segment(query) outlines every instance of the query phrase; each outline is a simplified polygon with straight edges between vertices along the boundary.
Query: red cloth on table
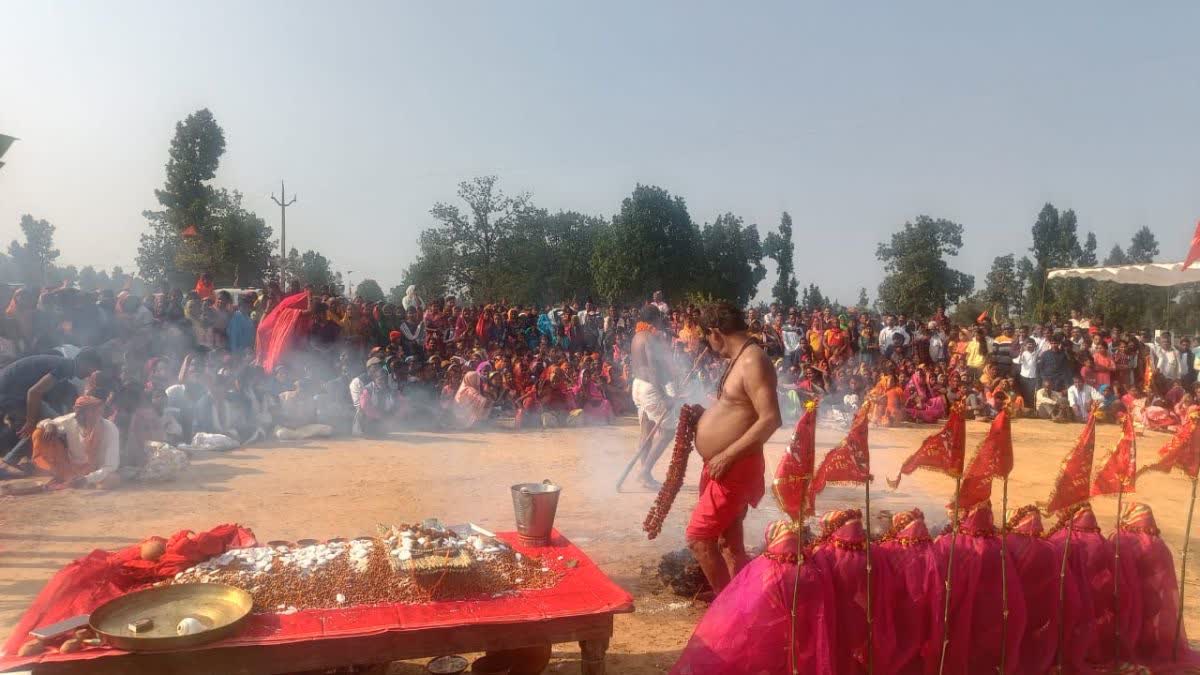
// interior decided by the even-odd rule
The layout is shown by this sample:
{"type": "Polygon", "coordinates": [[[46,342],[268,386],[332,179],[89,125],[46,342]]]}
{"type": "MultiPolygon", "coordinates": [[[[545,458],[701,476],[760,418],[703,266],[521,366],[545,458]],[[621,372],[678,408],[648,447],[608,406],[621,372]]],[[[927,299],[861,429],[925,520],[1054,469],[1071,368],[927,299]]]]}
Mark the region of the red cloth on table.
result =
{"type": "Polygon", "coordinates": [[[108,600],[131,591],[139,586],[165,579],[192,565],[229,549],[257,545],[253,533],[236,525],[224,524],[199,534],[186,530],[178,532],[167,540],[166,551],[158,561],[143,561],[140,556],[141,543],[118,551],[94,550],[86,556],[69,564],[52,577],[21,618],[3,646],[4,654],[13,655],[26,640],[31,630],[82,614],[87,614],[108,600]]]}
{"type": "Polygon", "coordinates": [[[272,372],[285,352],[294,347],[295,341],[307,334],[309,319],[307,311],[309,303],[309,292],[303,292],[287,297],[266,316],[259,324],[256,335],[256,355],[258,363],[268,374],[272,372]]]}
{"type": "Polygon", "coordinates": [[[700,497],[685,532],[688,541],[715,540],[739,517],[745,513],[748,506],[757,506],[765,492],[764,474],[765,470],[765,459],[760,449],[743,457],[733,464],[720,479],[711,479],[706,461],[699,483],[700,497]]]}
{"type": "MultiPolygon", "coordinates": [[[[950,532],[942,533],[935,542],[935,550],[942,568],[948,564],[952,541],[955,541],[950,605],[949,640],[945,665],[945,673],[990,673],[998,669],[1002,647],[1001,637],[1002,596],[1000,590],[1000,565],[1005,565],[1007,578],[1014,582],[1008,584],[1008,611],[1006,666],[1009,673],[1020,673],[1020,649],[1026,621],[1022,590],[1016,582],[1018,576],[1010,558],[1002,558],[989,501],[983,501],[962,518],[956,541],[950,532]]],[[[939,636],[943,626],[943,613],[937,612],[934,629],[939,636]]],[[[940,592],[935,602],[940,608],[944,602],[944,595],[940,592]]]]}
{"type": "Polygon", "coordinates": [[[678,661],[671,670],[672,675],[706,675],[714,673],[737,675],[787,674],[792,672],[790,662],[794,658],[797,672],[821,675],[837,675],[830,656],[838,652],[835,643],[835,600],[828,570],[821,569],[806,549],[799,549],[799,537],[783,520],[768,527],[768,552],[751,561],[713,602],[692,635],[678,661]],[[794,597],[800,603],[793,628],[790,615],[794,597]],[[794,558],[798,553],[805,556],[798,566],[794,558]]]}
{"type": "MultiPolygon", "coordinates": [[[[631,612],[634,608],[631,596],[613,583],[586,555],[555,530],[547,547],[530,547],[520,543],[516,533],[502,533],[498,536],[524,555],[541,559],[544,566],[563,575],[557,585],[547,589],[527,590],[512,595],[420,604],[389,604],[317,610],[303,610],[290,614],[252,614],[237,634],[220,642],[202,647],[196,651],[270,644],[279,645],[349,637],[408,633],[434,628],[469,626],[479,624],[529,622],[534,624],[551,619],[631,612]]],[[[124,590],[106,595],[96,592],[93,585],[78,578],[72,565],[59,572],[47,587],[56,586],[65,594],[40,595],[30,612],[40,604],[71,605],[73,611],[64,611],[45,621],[22,621],[19,626],[36,627],[90,610],[124,590]]],[[[11,656],[24,640],[24,632],[19,640],[10,640],[5,646],[5,657],[0,657],[0,672],[37,662],[76,661],[123,655],[121,650],[91,648],[69,654],[46,654],[28,659],[11,656]]],[[[111,555],[98,551],[99,556],[111,555]]]]}

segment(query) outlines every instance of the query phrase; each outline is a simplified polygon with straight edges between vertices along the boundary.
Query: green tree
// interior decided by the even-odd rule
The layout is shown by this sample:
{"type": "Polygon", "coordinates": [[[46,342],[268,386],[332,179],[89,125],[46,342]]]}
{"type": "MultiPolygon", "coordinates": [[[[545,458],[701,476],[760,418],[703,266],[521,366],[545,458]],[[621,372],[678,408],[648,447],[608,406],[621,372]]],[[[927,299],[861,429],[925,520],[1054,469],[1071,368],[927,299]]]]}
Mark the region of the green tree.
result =
{"type": "Polygon", "coordinates": [[[302,285],[318,288],[329,286],[337,288],[341,286],[340,274],[334,274],[331,261],[323,255],[311,250],[307,250],[302,254],[294,247],[289,252],[287,260],[287,268],[292,276],[299,280],[302,285]]]}
{"type": "MultiPolygon", "coordinates": [[[[373,279],[365,279],[358,284],[355,290],[355,297],[363,299],[368,302],[380,302],[384,300],[385,296],[381,287],[377,281],[373,279]]],[[[400,296],[403,297],[403,291],[400,296]]]]}
{"type": "Polygon", "coordinates": [[[527,298],[543,303],[559,302],[565,299],[583,299],[596,289],[591,264],[597,240],[607,226],[601,218],[570,211],[560,211],[527,221],[534,226],[527,236],[529,243],[525,250],[537,252],[538,261],[531,264],[531,269],[541,270],[532,280],[535,285],[533,291],[527,298]]]}
{"type": "Polygon", "coordinates": [[[97,272],[93,266],[89,265],[80,269],[78,280],[79,287],[84,290],[94,290],[98,289],[98,276],[97,272]]]}
{"type": "Polygon", "coordinates": [[[861,287],[858,296],[856,307],[861,311],[866,311],[869,307],[869,298],[865,287],[861,287]]]}
{"type": "Polygon", "coordinates": [[[406,293],[407,285],[399,285],[397,286],[393,286],[387,293],[386,301],[397,306],[402,306],[402,302],[406,293]]]}
{"type": "Polygon", "coordinates": [[[1017,287],[1021,290],[1013,300],[1013,312],[1016,317],[1029,318],[1031,308],[1028,302],[1028,289],[1036,272],[1033,262],[1025,255],[1016,264],[1017,287]]]}
{"type": "Polygon", "coordinates": [[[705,225],[701,233],[702,251],[701,265],[704,272],[697,281],[697,287],[712,296],[732,301],[738,306],[744,306],[755,294],[758,285],[767,274],[762,262],[762,247],[756,225],[745,226],[742,219],[728,212],[718,217],[713,223],[705,225]]]}
{"type": "Polygon", "coordinates": [[[829,305],[829,301],[822,293],[818,285],[811,283],[803,290],[801,304],[802,308],[806,311],[820,310],[829,305]]]}
{"type": "Polygon", "coordinates": [[[26,243],[22,244],[15,240],[11,241],[8,252],[16,268],[19,280],[26,284],[34,286],[44,286],[48,283],[49,273],[60,253],[54,246],[53,238],[56,227],[44,219],[36,219],[26,213],[20,220],[20,227],[26,243]]]}
{"type": "Polygon", "coordinates": [[[1155,257],[1159,255],[1159,245],[1155,236],[1148,227],[1144,226],[1134,233],[1126,255],[1129,264],[1143,264],[1152,263],[1155,257]]]}
{"type": "Polygon", "coordinates": [[[878,244],[876,255],[883,262],[887,276],[878,289],[879,304],[887,311],[902,312],[914,316],[930,316],[939,308],[952,304],[970,293],[974,285],[973,277],[951,268],[944,258],[957,255],[962,246],[962,225],[943,219],[936,219],[922,215],[913,222],[907,222],[901,231],[892,235],[890,242],[878,244]]]}
{"type": "Polygon", "coordinates": [[[980,298],[998,317],[1006,319],[1014,315],[1013,308],[1021,292],[1016,269],[1014,253],[994,258],[992,266],[985,280],[986,286],[980,298]]]}
{"type": "Polygon", "coordinates": [[[702,249],[701,234],[691,218],[684,200],[659,187],[640,185],[623,202],[619,212],[597,242],[592,264],[596,289],[601,297],[609,301],[630,301],[642,298],[654,290],[662,290],[668,298],[682,297],[695,288],[699,269],[698,260],[702,249]]]}
{"type": "Polygon", "coordinates": [[[785,210],[781,216],[779,231],[768,233],[763,242],[763,253],[777,263],[778,278],[772,289],[774,301],[785,307],[795,307],[798,302],[798,282],[794,274],[794,253],[792,217],[785,210]]]}
{"type": "MultiPolygon", "coordinates": [[[[1060,211],[1048,202],[1042,208],[1032,228],[1034,273],[1028,285],[1026,303],[1032,309],[1035,320],[1041,320],[1051,312],[1064,313],[1071,309],[1080,309],[1083,301],[1083,288],[1079,284],[1046,283],[1049,269],[1076,266],[1085,256],[1085,249],[1079,245],[1077,219],[1073,210],[1060,211]]],[[[1090,255],[1095,252],[1094,244],[1090,255]]]]}
{"type": "Polygon", "coordinates": [[[208,109],[201,109],[178,123],[169,149],[163,188],[154,192],[162,209],[143,211],[149,229],[141,235],[137,259],[140,276],[154,282],[166,281],[188,285],[199,272],[210,272],[218,285],[245,285],[262,281],[271,263],[272,251],[272,231],[261,218],[244,207],[241,192],[213,188],[209,182],[214,178],[225,149],[224,132],[208,109]]]}

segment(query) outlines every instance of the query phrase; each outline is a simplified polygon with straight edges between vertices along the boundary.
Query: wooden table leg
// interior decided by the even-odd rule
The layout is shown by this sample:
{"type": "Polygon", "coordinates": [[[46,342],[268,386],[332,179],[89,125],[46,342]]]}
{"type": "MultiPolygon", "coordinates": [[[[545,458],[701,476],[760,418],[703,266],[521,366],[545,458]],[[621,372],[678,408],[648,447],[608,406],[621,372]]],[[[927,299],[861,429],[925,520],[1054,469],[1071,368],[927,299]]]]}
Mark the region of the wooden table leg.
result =
{"type": "Polygon", "coordinates": [[[586,640],[579,642],[582,654],[581,669],[582,675],[605,675],[606,671],[605,660],[606,654],[609,644],[609,639],[586,640]]]}

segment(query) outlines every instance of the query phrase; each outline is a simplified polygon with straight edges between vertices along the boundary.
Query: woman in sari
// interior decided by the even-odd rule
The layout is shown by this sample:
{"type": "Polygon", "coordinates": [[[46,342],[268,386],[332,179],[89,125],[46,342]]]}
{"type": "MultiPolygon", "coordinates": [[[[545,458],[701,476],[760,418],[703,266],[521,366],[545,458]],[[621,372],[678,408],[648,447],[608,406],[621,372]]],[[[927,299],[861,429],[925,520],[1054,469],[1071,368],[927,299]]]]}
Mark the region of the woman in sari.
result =
{"type": "Polygon", "coordinates": [[[823,321],[819,315],[814,315],[809,331],[807,333],[807,340],[814,360],[823,360],[825,356],[824,334],[825,330],[823,321]]]}
{"type": "Polygon", "coordinates": [[[960,365],[965,365],[968,342],[963,329],[960,328],[955,330],[949,345],[950,359],[950,365],[951,369],[955,369],[960,365]]]}
{"type": "Polygon", "coordinates": [[[583,409],[583,421],[588,424],[606,425],[612,423],[614,416],[612,407],[602,386],[596,381],[595,372],[596,365],[590,366],[585,366],[578,375],[578,383],[574,391],[574,396],[583,409]]]}
{"type": "Polygon", "coordinates": [[[487,419],[491,410],[491,401],[484,392],[484,381],[479,371],[472,371],[465,374],[455,395],[453,409],[455,420],[460,428],[470,428],[487,419]]]}
{"type": "MultiPolygon", "coordinates": [[[[826,358],[832,366],[837,366],[844,362],[849,355],[849,335],[843,324],[834,321],[824,330],[823,336],[826,358]]],[[[844,316],[839,319],[844,322],[844,316]]]]}
{"type": "Polygon", "coordinates": [[[922,365],[913,374],[909,380],[906,390],[907,402],[905,412],[908,417],[914,421],[927,424],[935,423],[945,415],[947,407],[945,398],[936,394],[929,381],[928,370],[926,366],[922,365]]]}

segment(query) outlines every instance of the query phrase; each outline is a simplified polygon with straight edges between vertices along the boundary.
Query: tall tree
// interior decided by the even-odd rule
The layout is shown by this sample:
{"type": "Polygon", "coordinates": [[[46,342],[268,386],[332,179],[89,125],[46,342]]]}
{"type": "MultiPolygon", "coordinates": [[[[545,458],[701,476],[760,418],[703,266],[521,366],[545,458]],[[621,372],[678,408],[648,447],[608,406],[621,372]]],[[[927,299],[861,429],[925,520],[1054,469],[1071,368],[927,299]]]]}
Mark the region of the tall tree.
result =
{"type": "Polygon", "coordinates": [[[296,248],[292,248],[288,255],[287,266],[293,276],[299,280],[302,285],[310,285],[317,288],[322,288],[329,286],[336,288],[341,288],[341,275],[333,272],[331,261],[323,255],[312,250],[306,250],[302,255],[296,248]]]}
{"type": "MultiPolygon", "coordinates": [[[[381,302],[386,298],[380,285],[376,280],[368,278],[359,283],[355,290],[355,296],[369,302],[381,302]]],[[[401,296],[404,296],[402,291],[401,296]]]]}
{"type": "Polygon", "coordinates": [[[962,225],[943,219],[936,219],[923,215],[912,222],[907,222],[901,231],[892,235],[890,242],[878,244],[876,255],[883,262],[887,278],[879,285],[878,300],[884,310],[918,316],[932,315],[938,307],[948,306],[970,293],[974,285],[973,277],[951,268],[944,258],[956,256],[962,247],[962,225]]]}
{"type": "Polygon", "coordinates": [[[98,283],[98,276],[97,272],[93,266],[89,265],[80,269],[78,280],[79,287],[84,290],[95,290],[99,288],[98,283]]]}
{"type": "Polygon", "coordinates": [[[54,248],[53,238],[56,227],[44,219],[36,219],[26,213],[20,220],[20,227],[25,241],[24,245],[13,239],[9,246],[9,254],[17,269],[20,280],[28,285],[39,286],[46,286],[50,269],[60,254],[59,250],[54,248]]]}
{"type": "Polygon", "coordinates": [[[1008,318],[1014,315],[1013,308],[1021,292],[1016,269],[1014,253],[994,258],[992,266],[985,280],[986,285],[981,297],[987,306],[1002,318],[1008,318]]]}
{"type": "Polygon", "coordinates": [[[1028,301],[1028,289],[1035,274],[1035,266],[1028,256],[1023,256],[1016,264],[1017,285],[1020,291],[1014,301],[1014,315],[1028,319],[1032,308],[1028,301]]]}
{"type": "Polygon", "coordinates": [[[829,305],[829,301],[822,293],[818,285],[811,283],[803,290],[801,305],[805,311],[810,311],[822,309],[829,305]]]}
{"type": "Polygon", "coordinates": [[[209,110],[202,108],[178,123],[168,153],[163,188],[154,192],[161,209],[143,211],[149,229],[141,235],[137,261],[141,276],[154,282],[169,281],[179,284],[189,284],[197,273],[209,272],[217,283],[244,285],[261,281],[272,259],[272,231],[263,220],[243,206],[241,192],[213,188],[210,182],[214,179],[226,146],[224,132],[209,110]]]}
{"type": "Polygon", "coordinates": [[[779,231],[768,233],[763,242],[763,253],[777,263],[778,278],[772,289],[774,301],[785,307],[796,307],[798,300],[798,282],[794,274],[793,222],[790,214],[784,210],[781,216],[779,231]]]}
{"type": "Polygon", "coordinates": [[[1129,264],[1145,264],[1153,262],[1155,257],[1159,255],[1159,245],[1155,236],[1148,227],[1144,226],[1134,233],[1126,255],[1129,264]]]}
{"type": "Polygon", "coordinates": [[[694,288],[700,268],[697,264],[702,246],[700,232],[692,220],[683,199],[655,186],[638,185],[630,196],[623,201],[620,211],[597,243],[592,263],[596,289],[603,298],[610,301],[628,301],[640,298],[655,290],[662,290],[669,297],[681,297],[694,288]]]}
{"type": "Polygon", "coordinates": [[[865,287],[861,287],[859,291],[856,307],[861,311],[866,311],[869,307],[869,298],[865,287]]]}
{"type": "Polygon", "coordinates": [[[744,306],[755,294],[758,285],[767,274],[762,262],[762,247],[756,225],[745,226],[741,218],[729,213],[720,215],[713,223],[704,225],[701,236],[703,254],[700,263],[703,273],[697,281],[699,289],[716,298],[732,301],[739,307],[744,306]]]}
{"type": "Polygon", "coordinates": [[[527,221],[531,224],[527,238],[529,242],[524,248],[528,251],[536,251],[538,260],[529,267],[534,274],[523,274],[534,285],[524,298],[542,303],[552,303],[570,299],[582,300],[595,290],[591,261],[597,240],[607,225],[602,219],[571,211],[560,211],[527,221]]]}

